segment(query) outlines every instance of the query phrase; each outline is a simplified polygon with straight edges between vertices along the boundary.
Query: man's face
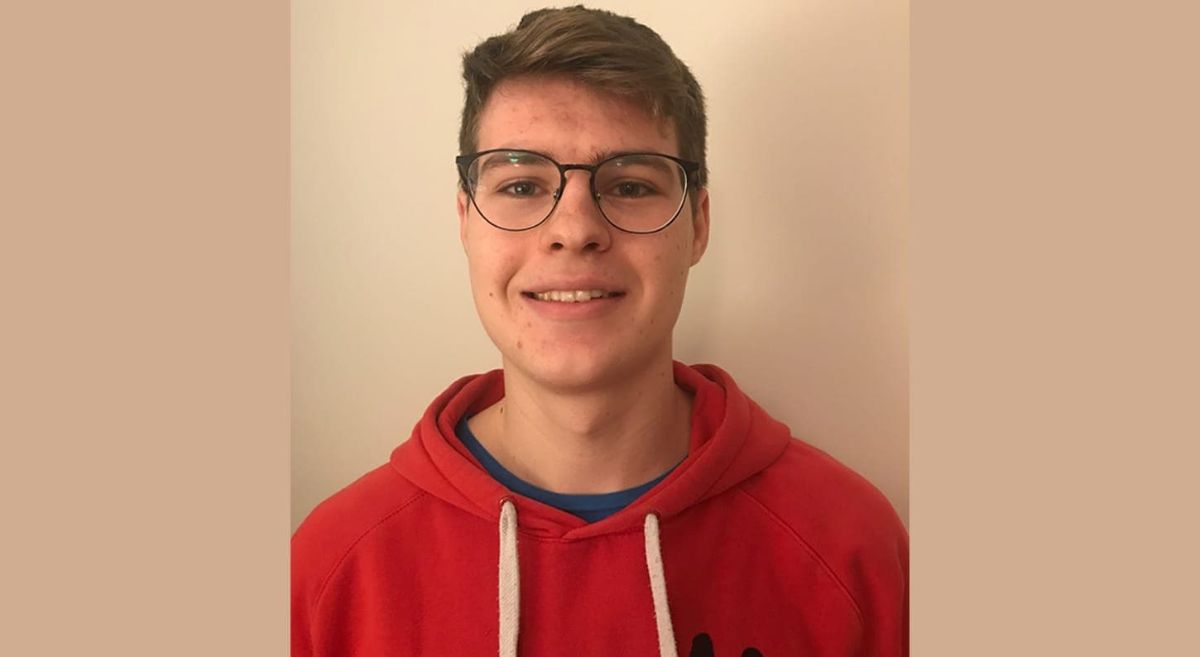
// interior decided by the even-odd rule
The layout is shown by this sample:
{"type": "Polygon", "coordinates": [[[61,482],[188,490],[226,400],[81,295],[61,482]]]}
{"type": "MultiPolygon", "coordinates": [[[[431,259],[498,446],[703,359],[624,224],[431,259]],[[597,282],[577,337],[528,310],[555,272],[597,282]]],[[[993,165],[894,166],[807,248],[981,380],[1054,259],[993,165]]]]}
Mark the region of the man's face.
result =
{"type": "MultiPolygon", "coordinates": [[[[523,232],[504,232],[483,221],[463,191],[457,200],[461,239],[468,258],[473,298],[485,329],[502,354],[505,368],[540,384],[561,390],[595,388],[620,382],[645,363],[671,359],[671,335],[681,307],[689,268],[700,260],[707,243],[709,221],[707,191],[698,190],[695,207],[690,198],[676,220],[664,230],[650,234],[626,234],[607,223],[589,193],[588,171],[568,171],[566,186],[554,212],[542,225],[523,232]],[[546,293],[602,290],[607,296],[580,303],[546,300],[546,293]]],[[[561,163],[593,163],[615,152],[655,152],[678,156],[674,127],[657,121],[639,107],[564,78],[512,78],[497,85],[479,119],[478,149],[509,148],[541,152],[561,163]]]]}

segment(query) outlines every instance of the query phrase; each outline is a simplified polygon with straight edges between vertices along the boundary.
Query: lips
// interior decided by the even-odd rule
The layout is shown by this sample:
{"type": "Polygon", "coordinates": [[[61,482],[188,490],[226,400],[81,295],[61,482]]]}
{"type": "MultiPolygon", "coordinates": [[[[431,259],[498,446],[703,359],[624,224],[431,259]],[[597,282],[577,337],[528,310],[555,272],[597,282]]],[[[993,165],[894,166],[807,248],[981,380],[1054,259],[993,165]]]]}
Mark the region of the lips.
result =
{"type": "Polygon", "coordinates": [[[522,296],[534,300],[546,302],[569,303],[586,303],[598,300],[618,298],[625,295],[625,291],[614,285],[597,280],[562,280],[548,282],[536,285],[521,292],[522,296]]]}
{"type": "Polygon", "coordinates": [[[623,296],[623,292],[600,289],[580,290],[559,290],[555,289],[539,292],[526,291],[521,293],[528,298],[545,301],[568,303],[583,303],[598,299],[611,298],[623,296]]]}

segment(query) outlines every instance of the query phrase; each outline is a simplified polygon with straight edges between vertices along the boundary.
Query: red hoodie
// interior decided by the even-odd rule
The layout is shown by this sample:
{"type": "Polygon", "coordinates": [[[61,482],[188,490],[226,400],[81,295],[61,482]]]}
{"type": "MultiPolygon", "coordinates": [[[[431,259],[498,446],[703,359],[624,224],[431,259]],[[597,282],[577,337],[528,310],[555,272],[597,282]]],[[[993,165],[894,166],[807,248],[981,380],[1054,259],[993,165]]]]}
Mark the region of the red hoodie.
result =
{"type": "Polygon", "coordinates": [[[908,536],[889,503],[871,484],[821,451],[790,436],[789,428],[765,414],[719,367],[675,364],[676,383],[695,394],[689,454],[669,476],[621,512],[594,523],[512,493],[491,478],[454,435],[457,422],[490,406],[504,395],[501,371],[459,379],[430,405],[409,439],[394,451],[390,460],[318,506],[292,537],[292,657],[490,655],[536,657],[630,656],[747,657],[907,656],[908,536]]]}

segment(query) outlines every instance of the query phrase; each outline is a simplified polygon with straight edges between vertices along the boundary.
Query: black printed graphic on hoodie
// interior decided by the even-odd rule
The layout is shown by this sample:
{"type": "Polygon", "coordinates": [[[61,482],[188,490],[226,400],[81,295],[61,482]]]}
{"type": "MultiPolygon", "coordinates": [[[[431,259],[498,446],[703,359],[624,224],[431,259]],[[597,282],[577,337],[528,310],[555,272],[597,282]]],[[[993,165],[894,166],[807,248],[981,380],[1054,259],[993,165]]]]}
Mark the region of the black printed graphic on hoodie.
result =
{"type": "MultiPolygon", "coordinates": [[[[693,638],[692,644],[689,657],[715,657],[714,647],[710,636],[706,633],[700,633],[693,638]]],[[[762,653],[757,649],[753,647],[748,647],[741,653],[741,657],[763,657],[762,653]]]]}

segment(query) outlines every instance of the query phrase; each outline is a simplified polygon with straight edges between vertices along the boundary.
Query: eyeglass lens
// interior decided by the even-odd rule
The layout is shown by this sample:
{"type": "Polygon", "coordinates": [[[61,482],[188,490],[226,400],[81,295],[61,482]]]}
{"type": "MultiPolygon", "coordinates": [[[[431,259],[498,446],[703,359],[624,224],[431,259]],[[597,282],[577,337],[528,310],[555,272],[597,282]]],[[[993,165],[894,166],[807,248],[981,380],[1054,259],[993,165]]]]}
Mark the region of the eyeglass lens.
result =
{"type": "MultiPolygon", "coordinates": [[[[500,228],[518,230],[532,227],[545,220],[555,207],[562,178],[557,164],[542,155],[521,151],[504,151],[484,154],[473,161],[466,173],[476,207],[486,220],[500,228]]],[[[602,162],[595,171],[593,184],[601,211],[608,220],[621,229],[633,232],[652,232],[665,226],[678,214],[686,194],[686,172],[677,162],[666,157],[649,154],[620,155],[602,162]]]]}

